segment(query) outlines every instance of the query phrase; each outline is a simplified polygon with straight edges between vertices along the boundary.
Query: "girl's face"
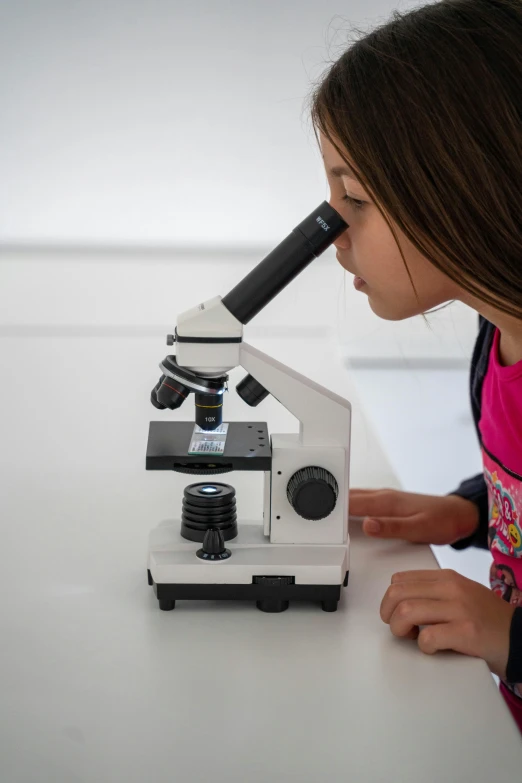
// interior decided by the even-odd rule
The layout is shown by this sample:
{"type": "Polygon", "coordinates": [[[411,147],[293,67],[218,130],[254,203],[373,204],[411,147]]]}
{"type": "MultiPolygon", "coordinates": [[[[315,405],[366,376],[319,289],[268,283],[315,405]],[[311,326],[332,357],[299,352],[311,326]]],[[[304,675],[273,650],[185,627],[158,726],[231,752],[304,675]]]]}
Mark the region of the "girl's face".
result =
{"type": "MultiPolygon", "coordinates": [[[[348,223],[349,227],[334,243],[337,249],[337,259],[344,268],[355,276],[353,285],[368,296],[370,307],[380,317],[389,320],[401,320],[424,312],[452,299],[461,299],[464,292],[449,278],[435,267],[417,250],[400,230],[394,225],[410,274],[415,286],[416,294],[393,235],[384,218],[338,152],[325,136],[320,134],[324,163],[331,192],[329,203],[348,223]]],[[[343,149],[342,145],[336,140],[337,147],[343,149]]]]}

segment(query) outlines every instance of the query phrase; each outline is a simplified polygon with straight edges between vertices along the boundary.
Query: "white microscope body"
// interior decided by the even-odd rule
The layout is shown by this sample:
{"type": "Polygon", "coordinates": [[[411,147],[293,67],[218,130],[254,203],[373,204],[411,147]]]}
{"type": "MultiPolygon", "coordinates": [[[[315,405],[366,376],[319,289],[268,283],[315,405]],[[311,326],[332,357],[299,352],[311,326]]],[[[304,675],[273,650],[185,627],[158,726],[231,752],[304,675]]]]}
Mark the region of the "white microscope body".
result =
{"type": "MultiPolygon", "coordinates": [[[[148,581],[154,588],[161,610],[173,609],[177,599],[214,599],[219,598],[252,600],[264,611],[283,611],[292,600],[318,600],[325,611],[335,611],[343,585],[347,585],[349,568],[348,498],[349,481],[351,408],[349,402],[251,346],[243,342],[243,323],[226,306],[230,295],[224,299],[217,297],[177,317],[175,364],[160,365],[169,390],[186,379],[181,370],[192,373],[196,379],[218,378],[237,366],[242,366],[257,384],[272,395],[300,421],[299,434],[271,434],[270,444],[264,444],[264,496],[263,519],[259,524],[238,524],[237,535],[225,543],[215,530],[204,540],[188,540],[182,535],[179,522],[159,525],[149,534],[148,581]],[[206,547],[215,555],[205,554],[206,547]]],[[[347,227],[326,202],[312,216],[324,216],[327,205],[330,225],[334,214],[339,220],[335,236],[347,227]]],[[[207,492],[222,485],[211,475],[201,487],[207,492]]],[[[208,406],[209,433],[215,427],[213,406],[208,406]]],[[[261,450],[247,449],[244,460],[257,457],[261,450]]],[[[223,452],[213,465],[228,461],[226,442],[223,452]]],[[[324,242],[319,252],[334,241],[324,242]]],[[[272,289],[263,299],[276,295],[272,289]]],[[[190,390],[199,389],[195,382],[190,390]]]]}

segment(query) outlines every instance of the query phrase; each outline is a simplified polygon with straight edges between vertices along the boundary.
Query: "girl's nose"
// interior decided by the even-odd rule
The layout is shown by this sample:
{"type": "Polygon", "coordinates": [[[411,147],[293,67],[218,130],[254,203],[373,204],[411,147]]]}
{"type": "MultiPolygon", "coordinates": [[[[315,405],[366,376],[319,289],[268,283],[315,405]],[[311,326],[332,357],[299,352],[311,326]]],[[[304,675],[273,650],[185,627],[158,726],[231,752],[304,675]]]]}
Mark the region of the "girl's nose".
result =
{"type": "MultiPolygon", "coordinates": [[[[351,245],[351,241],[349,233],[349,226],[333,243],[337,249],[341,250],[345,250],[350,249],[351,245]]],[[[330,199],[328,203],[329,203],[332,208],[339,211],[339,205],[335,203],[335,199],[330,199]]]]}
{"type": "Polygon", "coordinates": [[[349,229],[346,229],[333,243],[338,250],[347,250],[351,248],[351,242],[349,234],[349,229]]]}

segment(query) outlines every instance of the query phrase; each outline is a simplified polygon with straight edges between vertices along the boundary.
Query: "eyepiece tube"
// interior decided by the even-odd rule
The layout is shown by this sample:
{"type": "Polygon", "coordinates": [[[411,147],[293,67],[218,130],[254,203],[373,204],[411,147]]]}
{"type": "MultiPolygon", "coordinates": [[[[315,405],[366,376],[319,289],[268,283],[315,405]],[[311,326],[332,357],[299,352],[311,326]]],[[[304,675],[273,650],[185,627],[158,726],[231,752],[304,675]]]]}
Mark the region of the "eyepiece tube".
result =
{"type": "Polygon", "coordinates": [[[223,304],[242,324],[246,324],[254,317],[314,259],[327,249],[349,226],[326,200],[304,220],[237,285],[222,300],[223,304]]]}

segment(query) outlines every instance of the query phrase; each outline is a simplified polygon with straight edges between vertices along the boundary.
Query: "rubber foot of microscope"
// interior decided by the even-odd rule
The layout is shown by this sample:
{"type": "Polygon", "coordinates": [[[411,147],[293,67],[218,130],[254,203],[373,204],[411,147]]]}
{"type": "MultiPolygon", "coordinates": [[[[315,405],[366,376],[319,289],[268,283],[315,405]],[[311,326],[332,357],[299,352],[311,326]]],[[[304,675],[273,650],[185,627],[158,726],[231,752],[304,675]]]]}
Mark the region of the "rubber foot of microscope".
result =
{"type": "Polygon", "coordinates": [[[326,601],[322,601],[322,607],[323,611],[328,612],[333,612],[337,611],[338,607],[338,601],[332,600],[324,600],[326,601]]]}
{"type": "Polygon", "coordinates": [[[289,601],[286,601],[274,599],[267,599],[263,600],[256,601],[257,608],[264,612],[269,613],[277,613],[285,611],[289,606],[289,601]]]}
{"type": "Polygon", "coordinates": [[[153,581],[152,576],[150,570],[147,570],[148,585],[151,586],[153,586],[153,581]]]}
{"type": "Polygon", "coordinates": [[[170,611],[174,609],[175,607],[175,602],[174,600],[166,599],[159,599],[159,606],[160,610],[165,611],[170,611]]]}
{"type": "Polygon", "coordinates": [[[348,586],[349,572],[350,571],[347,571],[344,579],[343,586],[346,587],[348,586]]]}

